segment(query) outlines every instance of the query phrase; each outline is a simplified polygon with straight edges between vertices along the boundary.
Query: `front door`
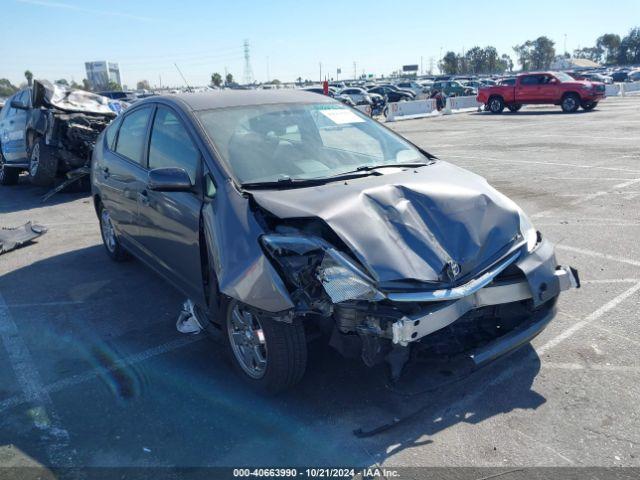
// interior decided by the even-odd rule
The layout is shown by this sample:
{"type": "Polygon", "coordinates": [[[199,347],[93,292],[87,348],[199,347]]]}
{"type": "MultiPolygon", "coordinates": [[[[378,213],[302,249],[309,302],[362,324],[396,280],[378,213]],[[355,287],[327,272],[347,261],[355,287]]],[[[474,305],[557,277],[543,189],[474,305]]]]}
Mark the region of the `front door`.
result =
{"type": "Polygon", "coordinates": [[[146,254],[153,259],[154,264],[159,265],[166,275],[194,299],[199,299],[203,295],[199,238],[200,214],[203,201],[201,183],[201,156],[179,116],[170,108],[163,106],[158,106],[152,125],[148,153],[148,170],[166,167],[177,167],[185,169],[194,185],[193,192],[161,192],[144,189],[139,198],[137,223],[139,230],[137,237],[146,254]]]}
{"type": "Polygon", "coordinates": [[[24,89],[6,102],[9,104],[4,108],[8,108],[6,115],[1,121],[0,130],[1,135],[0,142],[4,159],[9,163],[27,163],[27,157],[26,126],[28,115],[28,110],[11,108],[10,102],[14,100],[21,102],[28,108],[30,101],[30,89],[24,89]]]}

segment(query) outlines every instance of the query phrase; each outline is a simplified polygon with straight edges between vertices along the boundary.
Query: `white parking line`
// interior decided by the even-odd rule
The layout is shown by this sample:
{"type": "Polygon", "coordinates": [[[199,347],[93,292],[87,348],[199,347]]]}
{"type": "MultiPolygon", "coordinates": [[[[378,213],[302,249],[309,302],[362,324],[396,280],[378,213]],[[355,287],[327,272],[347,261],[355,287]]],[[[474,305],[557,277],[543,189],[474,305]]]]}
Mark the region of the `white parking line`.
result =
{"type": "Polygon", "coordinates": [[[574,247],[562,244],[558,244],[555,246],[556,250],[561,250],[568,251],[598,258],[601,258],[631,265],[640,267],[640,261],[623,257],[601,253],[596,251],[574,247]]]}
{"type": "Polygon", "coordinates": [[[575,323],[570,327],[559,334],[540,347],[536,349],[539,355],[542,355],[550,349],[561,343],[591,323],[618,306],[622,302],[640,290],[640,281],[630,288],[603,305],[595,311],[582,320],[575,323]]]}
{"type": "Polygon", "coordinates": [[[640,373],[640,366],[637,366],[598,364],[562,363],[550,362],[542,362],[542,368],[549,369],[572,370],[572,371],[581,370],[586,371],[611,372],[640,373]]]}
{"type": "MultiPolygon", "coordinates": [[[[143,351],[118,360],[108,367],[98,367],[87,372],[63,379],[57,381],[43,387],[37,386],[36,391],[48,396],[48,395],[86,382],[92,380],[100,375],[104,375],[116,370],[133,365],[180,348],[198,341],[205,337],[201,336],[182,336],[177,339],[143,351]]],[[[0,414],[8,409],[29,401],[26,395],[16,395],[0,401],[0,414]]]]}
{"type": "Polygon", "coordinates": [[[25,402],[30,402],[34,406],[28,413],[32,418],[35,426],[46,433],[49,438],[45,439],[46,445],[45,447],[50,465],[66,467],[74,466],[74,452],[70,449],[68,432],[63,428],[60,419],[54,409],[49,393],[43,389],[40,375],[34,363],[30,352],[20,334],[17,326],[11,315],[4,299],[0,293],[0,337],[8,356],[9,362],[22,393],[25,402]]]}
{"type": "Polygon", "coordinates": [[[589,194],[585,194],[574,200],[562,205],[538,212],[532,215],[532,218],[537,218],[545,216],[559,209],[565,209],[567,205],[576,206],[602,196],[609,195],[613,191],[622,189],[640,182],[640,177],[635,179],[631,179],[622,183],[617,184],[613,186],[608,190],[599,191],[589,194]]]}
{"type": "MultiPolygon", "coordinates": [[[[594,169],[600,169],[604,170],[639,174],[640,170],[611,167],[588,165],[555,162],[551,162],[528,160],[517,160],[509,158],[502,159],[489,157],[484,157],[465,155],[456,155],[447,153],[445,157],[458,158],[464,158],[498,162],[505,164],[513,163],[526,164],[533,164],[569,167],[593,170],[594,169]]],[[[597,178],[593,179],[597,181],[597,178]]]]}

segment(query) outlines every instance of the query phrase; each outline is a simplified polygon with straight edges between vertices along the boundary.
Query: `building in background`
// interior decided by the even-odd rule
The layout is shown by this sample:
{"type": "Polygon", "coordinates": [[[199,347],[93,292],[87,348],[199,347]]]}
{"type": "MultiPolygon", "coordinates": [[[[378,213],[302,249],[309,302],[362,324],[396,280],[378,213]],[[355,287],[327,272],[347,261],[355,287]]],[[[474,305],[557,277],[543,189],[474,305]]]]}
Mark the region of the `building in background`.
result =
{"type": "Polygon", "coordinates": [[[93,90],[106,90],[110,82],[121,85],[121,81],[119,67],[117,63],[102,61],[96,61],[92,62],[85,62],[87,78],[93,90]]]}

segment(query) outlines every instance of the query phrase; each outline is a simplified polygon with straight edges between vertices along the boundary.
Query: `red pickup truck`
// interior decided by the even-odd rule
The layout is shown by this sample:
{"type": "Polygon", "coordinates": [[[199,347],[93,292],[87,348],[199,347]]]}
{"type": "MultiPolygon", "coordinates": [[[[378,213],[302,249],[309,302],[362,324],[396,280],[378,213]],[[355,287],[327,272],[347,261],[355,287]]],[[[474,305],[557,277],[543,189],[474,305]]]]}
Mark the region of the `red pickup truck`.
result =
{"type": "Polygon", "coordinates": [[[485,109],[495,113],[501,113],[506,106],[511,112],[516,112],[525,104],[548,104],[561,105],[563,112],[576,112],[580,106],[585,110],[592,110],[605,96],[605,84],[600,82],[579,81],[562,72],[533,72],[518,75],[515,80],[515,84],[490,86],[478,89],[477,100],[485,105],[485,109]]]}

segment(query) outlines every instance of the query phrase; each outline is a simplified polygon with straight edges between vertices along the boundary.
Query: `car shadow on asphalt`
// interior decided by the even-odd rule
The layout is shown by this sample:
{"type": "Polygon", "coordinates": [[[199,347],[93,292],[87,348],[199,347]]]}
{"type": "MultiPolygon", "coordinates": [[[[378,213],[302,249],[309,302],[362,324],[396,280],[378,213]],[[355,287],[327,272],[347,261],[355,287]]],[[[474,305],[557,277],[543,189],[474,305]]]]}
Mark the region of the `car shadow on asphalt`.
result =
{"type": "MultiPolygon", "coordinates": [[[[152,448],[164,464],[179,466],[371,465],[405,450],[438,441],[437,434],[459,424],[477,424],[515,409],[537,409],[546,400],[532,388],[539,370],[541,362],[530,345],[473,373],[462,363],[412,363],[399,383],[389,384],[386,366],[369,368],[357,359],[345,359],[320,339],[310,343],[307,372],[299,386],[277,397],[265,397],[250,390],[231,367],[219,335],[193,337],[193,343],[151,355],[146,353],[184,337],[174,329],[181,298],[177,292],[138,260],[119,265],[108,260],[101,244],[39,261],[0,277],[0,289],[22,337],[27,343],[45,385],[63,384],[70,378],[85,378],[82,382],[51,392],[56,410],[69,434],[80,465],[101,463],[90,452],[109,450],[111,464],[140,465],[150,461],[138,446],[110,440],[111,436],[150,443],[160,438],[175,438],[152,448]],[[81,305],[44,307],[39,315],[11,307],[44,296],[48,302],[81,301],[81,305]],[[388,423],[393,427],[364,438],[353,433],[359,429],[366,433],[388,423]],[[176,441],[180,438],[196,438],[196,442],[176,441]],[[38,279],[50,279],[43,285],[37,285],[38,279]],[[26,292],[23,285],[36,285],[26,292]]],[[[42,438],[25,413],[30,406],[24,403],[0,414],[0,445],[12,443],[42,463],[48,465],[42,438]]]]}
{"type": "MultiPolygon", "coordinates": [[[[69,191],[58,192],[44,202],[42,200],[45,195],[52,189],[48,187],[41,187],[33,185],[29,182],[25,175],[21,175],[20,180],[18,185],[0,187],[0,194],[3,198],[0,202],[0,213],[10,213],[50,206],[62,204],[82,198],[91,198],[91,191],[69,191]],[[18,195],[12,191],[11,200],[2,195],[5,190],[19,190],[18,195]]],[[[0,225],[0,227],[5,227],[8,225],[0,225]]]]}

